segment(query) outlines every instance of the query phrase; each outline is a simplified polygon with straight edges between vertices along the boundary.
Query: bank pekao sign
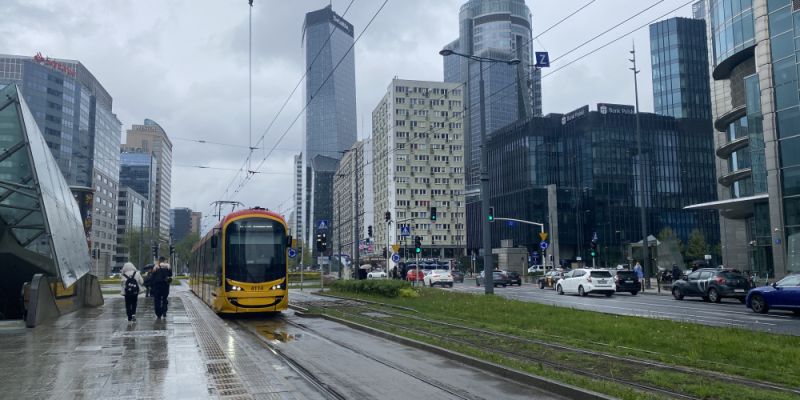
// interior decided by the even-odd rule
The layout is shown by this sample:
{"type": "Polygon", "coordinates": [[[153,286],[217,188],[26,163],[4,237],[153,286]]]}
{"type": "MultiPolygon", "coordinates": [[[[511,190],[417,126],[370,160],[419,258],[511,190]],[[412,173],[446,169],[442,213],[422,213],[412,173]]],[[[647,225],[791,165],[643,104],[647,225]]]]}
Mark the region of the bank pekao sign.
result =
{"type": "Polygon", "coordinates": [[[600,114],[605,115],[621,114],[624,115],[635,115],[635,107],[628,105],[611,104],[603,103],[597,103],[597,109],[600,114]]]}
{"type": "Polygon", "coordinates": [[[582,117],[588,114],[589,110],[588,104],[578,109],[564,115],[562,117],[561,122],[564,126],[566,123],[578,118],[582,117]]]}

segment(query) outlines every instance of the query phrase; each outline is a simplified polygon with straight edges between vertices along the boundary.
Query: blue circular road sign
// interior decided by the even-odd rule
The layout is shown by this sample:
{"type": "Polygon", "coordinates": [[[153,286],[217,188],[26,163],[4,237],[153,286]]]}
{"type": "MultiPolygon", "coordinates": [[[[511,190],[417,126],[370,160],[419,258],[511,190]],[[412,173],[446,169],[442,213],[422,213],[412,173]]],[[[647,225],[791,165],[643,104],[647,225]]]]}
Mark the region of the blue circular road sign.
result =
{"type": "Polygon", "coordinates": [[[391,260],[396,263],[398,263],[400,261],[400,257],[399,254],[395,253],[391,256],[391,260]]]}
{"type": "Polygon", "coordinates": [[[295,258],[297,255],[297,251],[293,248],[289,248],[288,253],[288,257],[291,258],[295,258]]]}
{"type": "Polygon", "coordinates": [[[548,243],[546,241],[542,241],[540,244],[540,248],[543,250],[546,250],[548,247],[548,243]]]}

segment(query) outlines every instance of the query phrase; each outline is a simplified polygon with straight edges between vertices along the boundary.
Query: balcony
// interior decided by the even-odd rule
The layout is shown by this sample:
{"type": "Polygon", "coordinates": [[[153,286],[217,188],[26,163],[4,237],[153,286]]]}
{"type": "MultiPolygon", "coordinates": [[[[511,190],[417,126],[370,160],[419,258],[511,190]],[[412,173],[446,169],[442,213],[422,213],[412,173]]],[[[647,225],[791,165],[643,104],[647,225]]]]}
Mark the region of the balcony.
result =
{"type": "Polygon", "coordinates": [[[748,178],[753,174],[751,168],[744,168],[727,174],[722,176],[717,181],[722,185],[726,187],[730,187],[734,182],[742,180],[748,178]]]}
{"type": "Polygon", "coordinates": [[[728,159],[731,154],[736,151],[746,147],[749,145],[749,136],[744,136],[728,143],[718,148],[716,152],[717,157],[724,159],[728,159]]]}
{"type": "Polygon", "coordinates": [[[746,108],[743,104],[729,111],[721,116],[714,122],[714,126],[718,131],[723,132],[727,131],[728,125],[734,121],[746,115],[746,108]]]}

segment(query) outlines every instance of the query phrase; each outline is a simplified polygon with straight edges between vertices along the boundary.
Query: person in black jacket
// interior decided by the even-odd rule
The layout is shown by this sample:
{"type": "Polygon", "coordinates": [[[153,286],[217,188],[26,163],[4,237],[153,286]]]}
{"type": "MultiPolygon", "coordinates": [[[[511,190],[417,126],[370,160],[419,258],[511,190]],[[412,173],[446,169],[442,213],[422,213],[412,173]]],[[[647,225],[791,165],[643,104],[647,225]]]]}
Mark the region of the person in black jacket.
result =
{"type": "Polygon", "coordinates": [[[166,317],[169,291],[172,279],[172,273],[170,265],[166,262],[164,257],[160,257],[159,261],[150,274],[151,291],[154,298],[154,306],[157,319],[161,319],[162,317],[166,317]]]}

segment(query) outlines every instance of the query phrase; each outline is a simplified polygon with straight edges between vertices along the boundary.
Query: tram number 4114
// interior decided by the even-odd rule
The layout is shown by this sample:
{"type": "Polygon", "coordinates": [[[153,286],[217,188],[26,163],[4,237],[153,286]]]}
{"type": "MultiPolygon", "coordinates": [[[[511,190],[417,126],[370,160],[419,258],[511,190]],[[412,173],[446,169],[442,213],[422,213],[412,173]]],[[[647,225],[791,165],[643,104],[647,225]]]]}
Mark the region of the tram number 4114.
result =
{"type": "Polygon", "coordinates": [[[262,291],[264,290],[264,286],[253,286],[252,289],[254,291],[262,291]]]}

